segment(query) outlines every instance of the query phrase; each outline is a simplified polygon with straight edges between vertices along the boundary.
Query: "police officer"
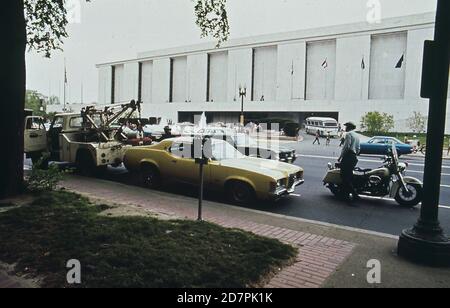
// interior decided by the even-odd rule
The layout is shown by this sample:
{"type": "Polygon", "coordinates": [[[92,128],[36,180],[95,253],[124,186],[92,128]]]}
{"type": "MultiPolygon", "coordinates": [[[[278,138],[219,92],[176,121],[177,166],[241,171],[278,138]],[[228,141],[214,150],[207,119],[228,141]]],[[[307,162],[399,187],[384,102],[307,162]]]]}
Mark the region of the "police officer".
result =
{"type": "Polygon", "coordinates": [[[360,198],[353,185],[353,172],[358,162],[357,156],[360,152],[360,141],[359,137],[354,131],[356,128],[356,124],[349,122],[344,124],[346,133],[345,135],[345,139],[339,161],[341,164],[341,176],[343,181],[344,197],[348,200],[351,193],[353,200],[359,200],[360,198]]]}

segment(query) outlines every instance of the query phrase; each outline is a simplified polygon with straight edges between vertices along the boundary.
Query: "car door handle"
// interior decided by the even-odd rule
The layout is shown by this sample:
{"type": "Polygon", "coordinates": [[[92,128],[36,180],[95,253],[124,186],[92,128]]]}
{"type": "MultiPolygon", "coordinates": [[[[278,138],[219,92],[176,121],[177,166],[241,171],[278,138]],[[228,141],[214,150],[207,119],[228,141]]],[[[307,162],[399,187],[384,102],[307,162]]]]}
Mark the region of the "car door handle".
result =
{"type": "Polygon", "coordinates": [[[30,138],[37,138],[38,136],[38,134],[30,134],[30,138]]]}
{"type": "Polygon", "coordinates": [[[177,161],[176,160],[172,160],[172,163],[177,163],[177,161]]]}

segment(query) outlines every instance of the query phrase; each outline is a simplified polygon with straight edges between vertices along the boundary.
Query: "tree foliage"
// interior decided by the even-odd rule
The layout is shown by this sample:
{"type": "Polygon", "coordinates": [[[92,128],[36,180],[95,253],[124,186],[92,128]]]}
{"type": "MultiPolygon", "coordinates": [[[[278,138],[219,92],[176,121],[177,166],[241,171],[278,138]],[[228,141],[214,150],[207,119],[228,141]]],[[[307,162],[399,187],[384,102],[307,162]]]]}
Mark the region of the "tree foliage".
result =
{"type": "Polygon", "coordinates": [[[230,32],[226,7],[227,0],[194,0],[196,3],[195,7],[196,23],[199,27],[202,33],[202,37],[211,36],[218,40],[217,47],[228,39],[230,32]]]}
{"type": "Polygon", "coordinates": [[[41,116],[45,116],[45,111],[46,107],[45,96],[41,94],[36,91],[27,90],[25,96],[25,108],[33,110],[33,114],[36,115],[41,116]]]}
{"type": "Polygon", "coordinates": [[[67,13],[64,0],[54,0],[50,1],[46,0],[25,0],[24,6],[26,22],[27,44],[29,48],[44,53],[46,57],[50,57],[52,50],[61,50],[62,48],[63,39],[67,37],[66,27],[68,23],[66,15],[67,13]]]}
{"type": "Polygon", "coordinates": [[[373,133],[386,133],[394,128],[394,116],[386,113],[381,113],[377,111],[369,112],[363,116],[361,122],[361,126],[362,130],[373,133]]]}
{"type": "Polygon", "coordinates": [[[427,118],[419,112],[414,111],[413,115],[407,120],[408,126],[414,133],[422,133],[426,132],[427,118]]]}
{"type": "MultiPolygon", "coordinates": [[[[53,50],[62,50],[63,41],[68,35],[66,28],[68,24],[66,2],[66,0],[24,0],[24,7],[26,22],[27,44],[29,49],[42,53],[47,57],[50,57],[53,50]]],[[[217,46],[218,46],[229,38],[229,26],[226,5],[227,0],[191,0],[195,2],[194,11],[196,18],[196,23],[200,28],[202,37],[212,36],[218,41],[217,46]]],[[[84,0],[87,2],[92,2],[89,0],[84,0]]]]}

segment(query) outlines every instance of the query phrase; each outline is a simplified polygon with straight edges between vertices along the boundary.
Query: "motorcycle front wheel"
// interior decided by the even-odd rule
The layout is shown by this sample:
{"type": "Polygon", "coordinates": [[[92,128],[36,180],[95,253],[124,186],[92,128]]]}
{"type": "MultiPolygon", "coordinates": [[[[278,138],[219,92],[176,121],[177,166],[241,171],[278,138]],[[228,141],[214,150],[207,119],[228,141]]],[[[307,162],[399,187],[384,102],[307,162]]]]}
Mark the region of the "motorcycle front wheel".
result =
{"type": "Polygon", "coordinates": [[[421,185],[415,184],[406,184],[408,191],[404,190],[406,189],[402,187],[401,186],[397,193],[395,199],[400,206],[410,207],[414,207],[418,205],[422,200],[423,189],[421,185]]]}

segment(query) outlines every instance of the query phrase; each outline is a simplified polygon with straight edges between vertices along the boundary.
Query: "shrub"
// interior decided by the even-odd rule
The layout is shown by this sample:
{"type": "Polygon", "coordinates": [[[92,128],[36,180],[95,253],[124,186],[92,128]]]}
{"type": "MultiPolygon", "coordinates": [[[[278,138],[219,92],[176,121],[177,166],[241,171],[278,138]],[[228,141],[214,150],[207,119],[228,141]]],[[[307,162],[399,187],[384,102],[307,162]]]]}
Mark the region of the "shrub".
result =
{"type": "Polygon", "coordinates": [[[422,133],[426,132],[427,119],[428,118],[424,116],[419,112],[414,112],[412,117],[408,118],[408,120],[407,120],[409,128],[415,133],[422,133]]]}
{"type": "Polygon", "coordinates": [[[386,113],[381,113],[377,111],[372,112],[368,112],[365,116],[362,117],[361,124],[361,129],[364,131],[374,133],[374,132],[381,133],[386,133],[390,131],[390,130],[394,128],[394,117],[386,113]]]}
{"type": "Polygon", "coordinates": [[[46,166],[47,157],[42,157],[38,162],[34,164],[28,181],[28,191],[40,193],[38,192],[50,191],[55,190],[58,184],[63,178],[65,172],[61,171],[57,165],[46,166]]]}

